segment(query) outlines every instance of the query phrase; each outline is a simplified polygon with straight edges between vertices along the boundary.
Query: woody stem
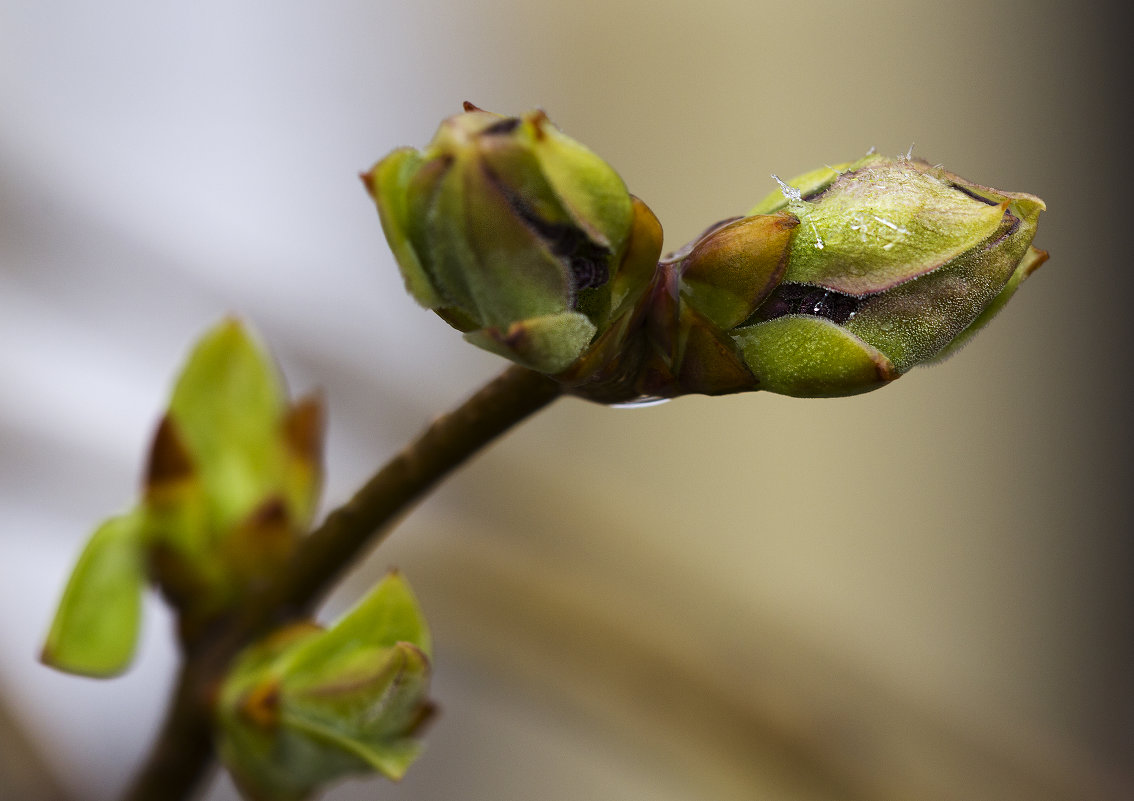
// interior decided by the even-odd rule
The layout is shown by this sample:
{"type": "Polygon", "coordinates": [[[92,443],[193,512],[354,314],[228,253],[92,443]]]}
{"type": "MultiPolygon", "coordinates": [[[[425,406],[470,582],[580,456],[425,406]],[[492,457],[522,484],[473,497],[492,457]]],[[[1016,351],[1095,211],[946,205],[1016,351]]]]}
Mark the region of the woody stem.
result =
{"type": "Polygon", "coordinates": [[[124,801],[181,801],[192,797],[214,762],[211,701],[231,661],[244,646],[276,625],[309,612],[348,567],[369,548],[379,542],[399,516],[473,454],[558,397],[561,387],[549,378],[521,367],[511,367],[451,412],[434,420],[427,428],[374,475],[347,503],[331,512],[312,534],[305,538],[280,576],[207,637],[186,647],[184,660],[162,730],[124,797],[124,801]]]}

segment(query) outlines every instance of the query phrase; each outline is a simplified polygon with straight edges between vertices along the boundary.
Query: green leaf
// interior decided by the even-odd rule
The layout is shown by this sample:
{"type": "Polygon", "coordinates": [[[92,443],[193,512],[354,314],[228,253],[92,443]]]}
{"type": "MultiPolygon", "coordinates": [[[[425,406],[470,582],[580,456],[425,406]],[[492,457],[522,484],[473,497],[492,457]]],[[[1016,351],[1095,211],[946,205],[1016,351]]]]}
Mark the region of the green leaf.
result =
{"type": "Polygon", "coordinates": [[[40,658],[44,663],[61,671],[94,677],[110,677],[123,671],[132,660],[139,628],[143,575],[138,518],[132,514],[109,519],[98,528],[85,547],[68,582],[40,658]]]}
{"type": "Polygon", "coordinates": [[[328,666],[351,652],[393,647],[400,642],[410,643],[420,649],[428,658],[431,654],[431,639],[427,624],[415,597],[401,574],[395,571],[389,574],[349,612],[324,633],[297,646],[278,667],[290,686],[312,684],[326,674],[328,666]]]}
{"type": "Polygon", "coordinates": [[[210,507],[213,531],[225,531],[247,516],[279,483],[278,475],[284,460],[279,428],[285,409],[285,395],[273,363],[238,321],[228,318],[205,335],[197,344],[175,386],[170,405],[170,415],[200,471],[210,507]]]}

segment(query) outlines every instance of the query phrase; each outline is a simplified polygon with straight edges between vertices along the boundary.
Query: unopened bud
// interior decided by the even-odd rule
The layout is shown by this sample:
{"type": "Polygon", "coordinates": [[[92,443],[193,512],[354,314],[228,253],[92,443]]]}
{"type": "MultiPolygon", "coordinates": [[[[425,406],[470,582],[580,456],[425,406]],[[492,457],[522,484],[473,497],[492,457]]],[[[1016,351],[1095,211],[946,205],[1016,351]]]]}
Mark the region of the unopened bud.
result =
{"type": "Polygon", "coordinates": [[[183,633],[235,603],[249,588],[270,578],[289,555],[314,516],[321,480],[322,409],[318,400],[306,399],[292,405],[273,362],[238,321],[229,319],[212,329],[196,345],[175,385],[169,409],[160,424],[153,443],[141,507],[144,514],[144,537],[154,578],[181,613],[183,633]]]}
{"type": "Polygon", "coordinates": [[[393,780],[399,780],[423,748],[416,736],[434,708],[427,699],[430,674],[430,638],[424,619],[407,583],[397,573],[387,576],[361,603],[327,630],[310,623],[293,624],[245,650],[222,685],[217,708],[218,752],[246,796],[257,801],[302,801],[328,783],[348,775],[377,772],[393,780]]]}
{"type": "Polygon", "coordinates": [[[612,318],[627,296],[646,287],[657,255],[629,247],[639,210],[616,171],[588,149],[559,131],[540,110],[517,117],[503,117],[466,104],[466,112],[444,120],[433,140],[422,150],[405,148],[392,152],[363,177],[379,209],[382,224],[410,293],[478,345],[538,371],[555,374],[571,365],[612,318]],[[627,265],[628,253],[637,259],[627,265]]]}
{"type": "Polygon", "coordinates": [[[1033,195],[1001,191],[974,184],[921,160],[870,155],[852,164],[809,174],[791,183],[779,198],[768,199],[754,210],[760,213],[787,211],[801,221],[791,243],[782,281],[747,321],[731,331],[761,388],[792,395],[817,396],[852,394],[872,389],[956,347],[991,317],[1047,255],[1030,247],[1044,203],[1033,195]]]}

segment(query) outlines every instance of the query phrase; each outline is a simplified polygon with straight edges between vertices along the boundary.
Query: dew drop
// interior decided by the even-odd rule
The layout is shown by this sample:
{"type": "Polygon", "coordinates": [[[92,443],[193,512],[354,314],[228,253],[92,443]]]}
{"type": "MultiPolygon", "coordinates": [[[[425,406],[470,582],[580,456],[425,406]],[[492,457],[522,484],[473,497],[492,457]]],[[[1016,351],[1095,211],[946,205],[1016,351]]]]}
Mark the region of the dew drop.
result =
{"type": "Polygon", "coordinates": [[[770,175],[779,185],[782,195],[789,201],[801,201],[801,193],[799,189],[791,186],[782,180],[774,173],[770,175]]]}
{"type": "Polygon", "coordinates": [[[620,403],[607,404],[610,408],[619,409],[633,409],[644,408],[662,405],[670,401],[672,399],[667,397],[644,396],[636,399],[620,403]]]}

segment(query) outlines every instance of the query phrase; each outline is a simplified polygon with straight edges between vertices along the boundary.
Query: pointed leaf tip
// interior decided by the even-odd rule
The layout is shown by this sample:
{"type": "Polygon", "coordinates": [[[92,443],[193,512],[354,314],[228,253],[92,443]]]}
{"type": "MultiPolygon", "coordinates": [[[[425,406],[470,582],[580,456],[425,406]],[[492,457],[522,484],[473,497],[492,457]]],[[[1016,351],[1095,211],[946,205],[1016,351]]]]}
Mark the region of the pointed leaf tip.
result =
{"type": "Polygon", "coordinates": [[[138,520],[134,514],[110,518],[98,528],[85,547],[68,582],[41,654],[41,662],[64,672],[106,679],[127,669],[133,657],[140,623],[143,568],[140,549],[138,520]]]}

